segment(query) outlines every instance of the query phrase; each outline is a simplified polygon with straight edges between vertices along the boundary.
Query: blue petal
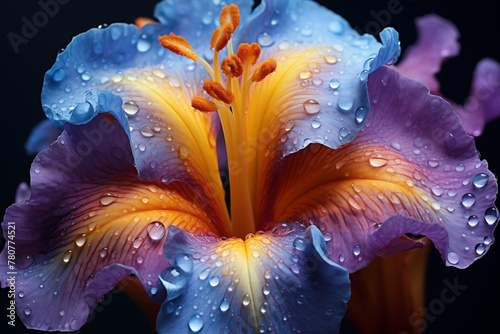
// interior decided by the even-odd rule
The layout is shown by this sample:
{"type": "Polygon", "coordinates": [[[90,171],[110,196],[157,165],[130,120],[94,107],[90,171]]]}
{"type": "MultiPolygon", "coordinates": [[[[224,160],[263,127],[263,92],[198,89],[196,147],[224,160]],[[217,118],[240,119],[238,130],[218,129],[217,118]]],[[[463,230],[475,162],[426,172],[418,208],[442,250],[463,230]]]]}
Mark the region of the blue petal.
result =
{"type": "MultiPolygon", "coordinates": [[[[302,50],[312,53],[310,60],[300,65],[305,76],[295,74],[286,91],[280,88],[280,95],[288,94],[282,109],[288,109],[276,118],[294,123],[293,134],[278,135],[276,141],[285,141],[283,155],[293,153],[312,143],[320,143],[334,149],[353,140],[361,129],[370,109],[367,88],[368,75],[381,65],[395,62],[400,53],[400,49],[397,32],[391,28],[386,28],[381,34],[382,45],[373,36],[366,34],[361,36],[340,16],[314,2],[297,0],[293,1],[262,1],[246,23],[245,28],[238,42],[258,42],[262,48],[262,59],[273,57],[278,61],[278,71],[280,67],[280,59],[289,59],[302,50]],[[314,110],[307,112],[305,104],[314,99],[314,110]],[[313,47],[323,48],[319,51],[311,51],[313,47]]],[[[270,112],[276,113],[275,107],[270,112]]]]}
{"type": "Polygon", "coordinates": [[[31,155],[34,155],[47,148],[54,142],[61,133],[61,130],[54,128],[49,120],[45,119],[40,122],[35,126],[30,134],[28,139],[25,145],[26,152],[31,155]]]}
{"type": "Polygon", "coordinates": [[[246,332],[273,333],[337,333],[341,320],[346,311],[346,304],[350,295],[349,280],[347,271],[326,258],[326,244],[320,231],[314,226],[308,228],[283,222],[271,232],[261,233],[244,241],[240,239],[221,240],[217,237],[205,236],[195,236],[175,227],[170,227],[164,250],[167,261],[175,264],[163,271],[160,277],[168,296],[161,308],[157,321],[158,333],[185,332],[222,333],[246,332]]]}
{"type": "MultiPolygon", "coordinates": [[[[253,0],[239,0],[233,1],[209,0],[205,1],[201,0],[185,0],[181,1],[171,0],[165,0],[157,4],[154,16],[164,25],[165,29],[177,35],[180,35],[188,40],[196,51],[205,56],[204,52],[209,52],[206,56],[211,59],[213,53],[209,51],[212,34],[215,29],[220,26],[219,19],[222,8],[229,3],[234,3],[238,5],[241,17],[240,22],[244,23],[250,14],[253,4],[253,0]]],[[[237,35],[241,29],[241,27],[236,30],[237,35]]]]}

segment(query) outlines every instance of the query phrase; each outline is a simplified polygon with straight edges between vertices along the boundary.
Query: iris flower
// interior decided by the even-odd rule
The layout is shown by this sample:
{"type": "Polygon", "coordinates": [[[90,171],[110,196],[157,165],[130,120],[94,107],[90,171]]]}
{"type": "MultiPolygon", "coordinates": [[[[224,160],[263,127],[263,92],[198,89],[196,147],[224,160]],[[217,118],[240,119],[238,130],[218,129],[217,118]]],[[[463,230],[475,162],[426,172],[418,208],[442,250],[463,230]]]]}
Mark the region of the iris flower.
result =
{"type": "MultiPolygon", "coordinates": [[[[73,331],[81,327],[101,297],[126,275],[136,275],[151,299],[162,304],[157,320],[157,332],[245,333],[250,332],[309,333],[337,332],[350,294],[348,274],[367,266],[376,255],[387,256],[422,246],[421,234],[431,239],[447,265],[464,268],[485,254],[492,242],[499,211],[494,206],[497,184],[485,161],[479,161],[473,139],[464,130],[449,103],[430,93],[425,86],[382,64],[394,64],[400,52],[397,32],[389,27],[380,34],[381,44],[371,35],[360,35],[342,18],[311,1],[264,1],[251,13],[251,1],[236,1],[236,5],[225,6],[218,1],[166,1],[157,5],[155,15],[159,22],[141,26],[115,24],[76,36],[46,74],[42,95],[43,110],[54,126],[64,130],[55,142],[36,157],[31,170],[31,194],[9,208],[2,226],[7,232],[9,222],[16,222],[16,270],[18,274],[16,301],[19,316],[29,329],[73,331]]],[[[0,261],[2,287],[8,286],[8,249],[3,250],[0,261]]]]}

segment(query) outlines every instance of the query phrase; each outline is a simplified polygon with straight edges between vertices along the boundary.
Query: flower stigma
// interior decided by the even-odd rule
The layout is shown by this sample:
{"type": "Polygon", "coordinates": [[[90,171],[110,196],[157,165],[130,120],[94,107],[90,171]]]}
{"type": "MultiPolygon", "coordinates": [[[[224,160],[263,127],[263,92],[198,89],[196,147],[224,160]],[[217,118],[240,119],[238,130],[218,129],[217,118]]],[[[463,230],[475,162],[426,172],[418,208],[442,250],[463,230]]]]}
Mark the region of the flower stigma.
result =
{"type": "Polygon", "coordinates": [[[275,60],[270,58],[256,65],[262,49],[258,43],[247,44],[243,43],[238,46],[236,54],[233,48],[232,37],[240,22],[240,15],[238,6],[233,4],[224,7],[220,15],[220,27],[215,30],[210,41],[211,49],[214,49],[213,66],[195,52],[187,40],[172,33],[158,38],[163,47],[176,54],[198,61],[205,67],[211,78],[204,80],[203,89],[214,101],[198,95],[192,98],[191,105],[194,109],[203,112],[217,112],[221,122],[225,142],[229,172],[232,231],[234,235],[242,237],[256,230],[253,208],[248,181],[245,146],[245,117],[247,109],[248,95],[253,83],[262,81],[276,70],[277,64],[275,60]],[[219,61],[219,52],[227,47],[228,56],[219,61]],[[225,74],[225,81],[221,75],[225,74]]]}

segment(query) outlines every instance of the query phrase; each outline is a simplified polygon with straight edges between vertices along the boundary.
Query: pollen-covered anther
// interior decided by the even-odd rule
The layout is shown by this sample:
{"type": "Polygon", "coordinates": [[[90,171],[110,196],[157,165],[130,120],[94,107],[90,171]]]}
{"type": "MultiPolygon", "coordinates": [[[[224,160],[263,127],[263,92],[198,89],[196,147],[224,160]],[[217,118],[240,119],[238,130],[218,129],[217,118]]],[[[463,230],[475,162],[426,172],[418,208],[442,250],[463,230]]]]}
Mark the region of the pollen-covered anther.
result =
{"type": "Polygon", "coordinates": [[[211,49],[216,48],[214,49],[218,52],[224,48],[228,43],[232,36],[234,29],[233,30],[233,25],[230,23],[226,23],[225,25],[221,27],[216,29],[213,34],[211,40],[211,49]]]}
{"type": "Polygon", "coordinates": [[[269,58],[269,59],[260,64],[254,71],[250,79],[251,79],[252,82],[259,82],[263,80],[265,78],[272,73],[276,71],[277,65],[276,61],[272,58],[269,58]]]}
{"type": "Polygon", "coordinates": [[[261,52],[261,48],[259,44],[255,43],[250,44],[250,45],[246,43],[241,43],[243,44],[240,44],[237,51],[237,55],[243,64],[249,63],[250,65],[254,65],[257,61],[259,57],[261,52]]]}
{"type": "Polygon", "coordinates": [[[227,23],[231,23],[233,26],[233,32],[239,26],[240,22],[240,14],[238,6],[234,4],[232,4],[224,7],[221,12],[220,17],[220,22],[221,26],[223,26],[227,23]]]}
{"type": "Polygon", "coordinates": [[[170,35],[159,36],[158,39],[163,47],[178,55],[184,56],[193,60],[197,62],[198,56],[191,46],[187,40],[180,36],[170,33],[170,35]]]}
{"type": "Polygon", "coordinates": [[[224,58],[221,64],[221,69],[224,74],[229,77],[238,77],[242,75],[243,73],[243,65],[241,61],[237,55],[232,54],[231,56],[224,58]]]}
{"type": "Polygon", "coordinates": [[[149,23],[156,23],[158,22],[150,18],[144,17],[139,17],[135,19],[134,23],[139,29],[143,27],[145,25],[149,23]]]}
{"type": "Polygon", "coordinates": [[[191,106],[195,109],[204,112],[215,112],[218,110],[216,104],[212,101],[206,99],[202,97],[196,96],[192,98],[191,102],[191,106]]]}
{"type": "Polygon", "coordinates": [[[203,88],[210,96],[227,104],[231,104],[233,102],[235,97],[234,97],[233,93],[225,89],[220,83],[206,79],[205,78],[203,88]]]}

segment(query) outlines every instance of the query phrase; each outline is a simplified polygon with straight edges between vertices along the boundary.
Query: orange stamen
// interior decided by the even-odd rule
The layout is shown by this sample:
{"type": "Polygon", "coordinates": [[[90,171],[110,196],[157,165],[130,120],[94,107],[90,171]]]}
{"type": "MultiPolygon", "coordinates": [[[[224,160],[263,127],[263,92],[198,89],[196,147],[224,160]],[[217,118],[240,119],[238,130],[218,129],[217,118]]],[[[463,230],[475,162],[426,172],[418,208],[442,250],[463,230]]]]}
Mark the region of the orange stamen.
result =
{"type": "Polygon", "coordinates": [[[224,58],[221,65],[221,69],[224,74],[229,77],[238,77],[242,75],[243,73],[243,66],[238,56],[233,54],[231,56],[224,58]]]}
{"type": "Polygon", "coordinates": [[[135,19],[134,23],[139,29],[143,27],[145,25],[149,23],[156,23],[158,22],[150,18],[144,17],[139,17],[135,19]]]}
{"type": "Polygon", "coordinates": [[[170,33],[170,35],[159,36],[158,38],[163,47],[178,55],[184,56],[193,60],[197,62],[198,56],[191,46],[187,40],[180,36],[170,33]]]}
{"type": "Polygon", "coordinates": [[[254,65],[257,61],[260,55],[261,49],[260,45],[256,43],[249,44],[245,43],[241,43],[243,44],[240,44],[237,51],[237,55],[240,60],[244,64],[248,62],[251,64],[249,65],[254,65]]]}
{"type": "Polygon", "coordinates": [[[225,25],[215,30],[212,36],[211,43],[211,48],[212,50],[215,46],[215,50],[218,52],[224,48],[228,43],[232,36],[232,34],[234,30],[233,25],[230,23],[226,23],[225,25]]]}
{"type": "Polygon", "coordinates": [[[205,78],[203,88],[210,96],[227,104],[231,104],[233,102],[235,97],[234,97],[233,93],[225,89],[220,83],[206,79],[205,78]]]}
{"type": "Polygon", "coordinates": [[[191,102],[191,106],[195,109],[204,112],[215,112],[217,111],[217,107],[213,101],[210,101],[202,97],[196,96],[192,98],[191,102]]]}
{"type": "Polygon", "coordinates": [[[261,63],[254,71],[250,79],[251,79],[252,82],[259,82],[261,81],[270,74],[276,71],[277,65],[276,61],[272,58],[269,58],[269,59],[261,63]]]}
{"type": "Polygon", "coordinates": [[[231,23],[233,26],[233,32],[239,26],[240,22],[240,14],[238,6],[234,4],[230,4],[232,5],[225,6],[222,10],[220,16],[220,22],[221,26],[223,26],[227,23],[231,23]]]}

